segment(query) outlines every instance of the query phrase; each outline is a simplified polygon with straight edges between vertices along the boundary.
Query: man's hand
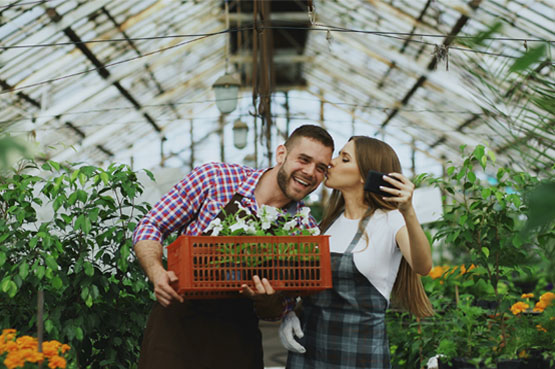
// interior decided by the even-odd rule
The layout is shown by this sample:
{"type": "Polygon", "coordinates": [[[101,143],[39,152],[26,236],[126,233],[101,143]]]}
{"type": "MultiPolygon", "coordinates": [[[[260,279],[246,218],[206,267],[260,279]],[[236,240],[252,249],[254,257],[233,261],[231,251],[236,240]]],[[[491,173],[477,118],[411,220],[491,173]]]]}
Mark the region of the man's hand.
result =
{"type": "Polygon", "coordinates": [[[261,296],[271,295],[275,294],[275,291],[268,280],[265,278],[261,279],[255,275],[253,279],[255,290],[253,290],[246,284],[241,285],[242,290],[239,292],[253,299],[255,299],[261,296]]]}
{"type": "Polygon", "coordinates": [[[280,318],[284,311],[284,306],[285,298],[281,293],[277,293],[266,278],[261,279],[257,276],[253,276],[254,290],[249,287],[248,285],[244,284],[241,287],[240,293],[245,295],[252,299],[254,304],[254,308],[258,317],[262,319],[268,319],[272,320],[280,318]]]}
{"type": "Polygon", "coordinates": [[[295,340],[294,336],[301,338],[304,336],[301,326],[300,321],[294,311],[291,311],[284,317],[279,328],[279,336],[282,344],[287,350],[298,353],[304,354],[307,350],[295,340]]]}
{"type": "Polygon", "coordinates": [[[178,278],[173,271],[167,271],[161,267],[161,269],[152,274],[151,281],[154,286],[154,292],[156,297],[158,301],[162,306],[166,307],[174,301],[178,301],[182,303],[184,301],[183,297],[178,294],[170,284],[177,282],[178,278]]]}
{"type": "Polygon", "coordinates": [[[177,282],[178,279],[174,272],[165,270],[162,263],[162,245],[160,242],[149,240],[143,240],[136,243],[134,246],[135,253],[139,261],[150,281],[153,283],[155,295],[158,301],[162,306],[167,307],[172,301],[176,300],[183,303],[183,298],[172,288],[171,283],[177,282]]]}

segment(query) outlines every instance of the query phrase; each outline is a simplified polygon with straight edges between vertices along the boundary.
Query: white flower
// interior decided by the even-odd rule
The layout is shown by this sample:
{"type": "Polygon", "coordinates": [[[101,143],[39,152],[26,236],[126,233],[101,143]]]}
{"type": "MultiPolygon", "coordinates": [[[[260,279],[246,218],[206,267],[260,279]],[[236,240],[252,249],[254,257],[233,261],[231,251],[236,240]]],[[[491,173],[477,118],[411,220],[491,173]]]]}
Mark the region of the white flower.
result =
{"type": "Polygon", "coordinates": [[[240,201],[235,201],[236,206],[237,204],[238,209],[243,211],[244,212],[246,213],[244,214],[251,214],[251,213],[250,209],[242,205],[240,201]]]}
{"type": "Polygon", "coordinates": [[[301,217],[301,221],[302,225],[309,225],[310,223],[310,208],[305,206],[301,208],[297,215],[301,217]]]}
{"type": "Polygon", "coordinates": [[[246,233],[254,235],[255,233],[256,235],[256,222],[253,220],[251,220],[246,223],[247,228],[245,229],[246,233]]]}
{"type": "Polygon", "coordinates": [[[312,228],[308,229],[309,233],[312,235],[316,236],[320,235],[320,229],[317,227],[312,228]]]}
{"type": "Polygon", "coordinates": [[[264,204],[259,207],[259,208],[257,212],[257,217],[263,222],[275,222],[278,218],[279,217],[281,212],[276,208],[272,206],[264,205],[264,204]]]}
{"type": "Polygon", "coordinates": [[[286,231],[291,231],[292,229],[297,227],[297,220],[295,219],[293,219],[287,222],[283,225],[283,229],[286,231]]]}
{"type": "Polygon", "coordinates": [[[231,232],[233,232],[237,230],[240,230],[247,231],[248,227],[248,226],[244,219],[239,218],[236,223],[232,224],[229,228],[231,232]]]}
{"type": "Polygon", "coordinates": [[[205,232],[208,232],[212,230],[211,236],[218,236],[219,232],[223,229],[223,226],[220,218],[215,218],[215,219],[211,221],[211,222],[206,229],[205,232]]]}

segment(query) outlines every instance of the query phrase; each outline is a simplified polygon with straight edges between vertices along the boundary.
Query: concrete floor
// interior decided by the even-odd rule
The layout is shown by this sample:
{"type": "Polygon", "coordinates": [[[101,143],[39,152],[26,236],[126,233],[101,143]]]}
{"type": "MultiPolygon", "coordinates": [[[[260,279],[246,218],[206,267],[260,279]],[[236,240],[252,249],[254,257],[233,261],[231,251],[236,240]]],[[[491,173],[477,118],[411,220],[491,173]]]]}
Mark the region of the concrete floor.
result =
{"type": "Polygon", "coordinates": [[[260,321],[259,325],[262,333],[265,369],[282,369],[285,367],[287,356],[287,351],[281,344],[278,334],[278,330],[280,322],[274,322],[260,321]]]}

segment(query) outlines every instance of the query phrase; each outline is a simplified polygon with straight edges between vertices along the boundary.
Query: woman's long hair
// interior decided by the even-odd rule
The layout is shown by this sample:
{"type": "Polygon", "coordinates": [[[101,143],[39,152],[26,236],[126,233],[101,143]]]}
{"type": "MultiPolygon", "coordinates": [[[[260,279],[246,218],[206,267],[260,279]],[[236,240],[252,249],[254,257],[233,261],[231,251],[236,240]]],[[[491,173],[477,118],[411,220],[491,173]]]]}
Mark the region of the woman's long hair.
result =
{"type": "MultiPolygon", "coordinates": [[[[415,315],[420,317],[433,315],[433,310],[430,302],[425,292],[419,275],[413,271],[403,256],[392,292],[392,303],[406,309],[415,315]]],[[[401,174],[401,167],[399,159],[393,149],[385,142],[365,136],[353,136],[348,140],[354,142],[356,159],[360,172],[361,177],[365,179],[369,170],[375,170],[385,173],[397,172],[401,174]]],[[[363,220],[372,216],[377,209],[382,209],[386,211],[397,209],[395,205],[383,200],[380,195],[369,192],[364,192],[364,201],[368,207],[359,224],[359,228],[362,232],[367,245],[371,245],[368,235],[362,227],[363,220]]],[[[344,199],[340,191],[334,189],[325,208],[323,219],[320,226],[321,230],[326,230],[344,210],[345,204],[344,199]]]]}

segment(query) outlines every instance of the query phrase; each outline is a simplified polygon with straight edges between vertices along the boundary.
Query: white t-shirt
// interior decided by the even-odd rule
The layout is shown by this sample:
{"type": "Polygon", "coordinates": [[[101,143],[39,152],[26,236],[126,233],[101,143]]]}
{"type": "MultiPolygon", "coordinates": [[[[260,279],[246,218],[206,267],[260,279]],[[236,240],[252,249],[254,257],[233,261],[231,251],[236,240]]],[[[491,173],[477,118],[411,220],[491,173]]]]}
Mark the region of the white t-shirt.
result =
{"type": "MultiPolygon", "coordinates": [[[[396,234],[405,225],[404,218],[398,210],[387,211],[376,210],[368,222],[366,229],[369,240],[367,245],[363,235],[353,250],[353,257],[355,266],[388,301],[398,272],[402,254],[395,241],[396,234]]],[[[347,219],[342,213],[338,218],[328,229],[325,234],[330,236],[330,252],[344,253],[351,242],[358,229],[359,219],[347,219]]]]}

